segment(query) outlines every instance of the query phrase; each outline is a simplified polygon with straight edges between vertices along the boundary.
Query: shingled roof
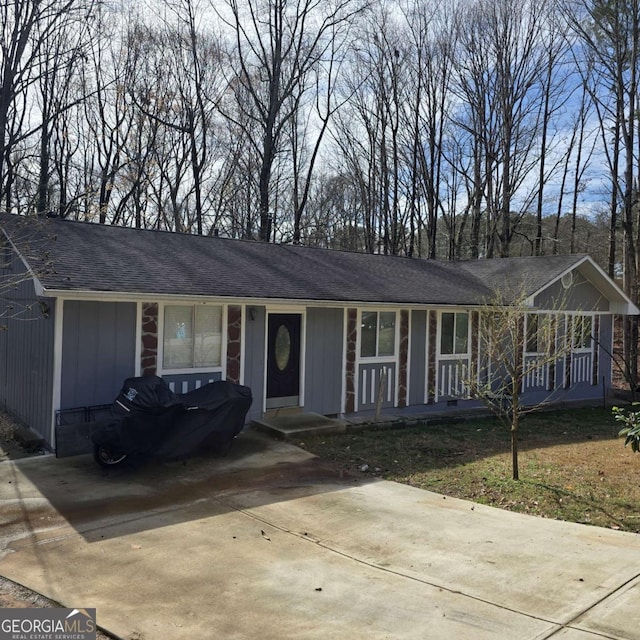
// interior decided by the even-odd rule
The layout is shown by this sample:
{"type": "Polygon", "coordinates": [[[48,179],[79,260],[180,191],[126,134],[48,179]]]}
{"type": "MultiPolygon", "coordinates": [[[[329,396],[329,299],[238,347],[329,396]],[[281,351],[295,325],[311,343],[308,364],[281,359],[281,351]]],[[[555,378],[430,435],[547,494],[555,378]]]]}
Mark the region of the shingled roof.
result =
{"type": "Polygon", "coordinates": [[[241,299],[265,299],[432,305],[477,305],[486,303],[497,289],[512,288],[532,295],[584,260],[586,256],[576,255],[447,262],[358,253],[292,245],[277,244],[85,223],[53,218],[29,218],[5,214],[0,217],[0,223],[49,296],[65,292],[105,292],[165,296],[199,296],[241,299]]]}

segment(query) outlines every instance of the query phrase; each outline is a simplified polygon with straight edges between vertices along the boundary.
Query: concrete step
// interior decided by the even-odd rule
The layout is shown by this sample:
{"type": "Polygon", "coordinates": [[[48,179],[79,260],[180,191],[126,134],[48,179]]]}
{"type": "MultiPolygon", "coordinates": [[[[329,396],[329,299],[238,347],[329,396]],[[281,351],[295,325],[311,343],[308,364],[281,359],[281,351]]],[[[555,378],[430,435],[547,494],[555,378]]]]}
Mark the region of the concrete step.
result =
{"type": "Polygon", "coordinates": [[[286,440],[295,438],[305,435],[315,435],[335,433],[345,433],[347,426],[347,421],[331,418],[310,412],[287,412],[276,414],[272,412],[259,419],[252,421],[251,425],[255,428],[279,439],[286,440]]]}

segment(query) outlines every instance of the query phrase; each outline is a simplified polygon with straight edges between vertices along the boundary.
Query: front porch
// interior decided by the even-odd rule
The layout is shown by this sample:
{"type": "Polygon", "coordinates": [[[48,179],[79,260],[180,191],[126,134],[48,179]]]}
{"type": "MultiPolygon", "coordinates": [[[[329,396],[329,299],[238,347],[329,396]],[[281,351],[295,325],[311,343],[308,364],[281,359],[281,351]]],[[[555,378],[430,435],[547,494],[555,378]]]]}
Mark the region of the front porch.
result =
{"type": "MultiPolygon", "coordinates": [[[[430,405],[416,405],[407,407],[383,409],[378,415],[374,410],[348,414],[340,417],[330,417],[308,412],[301,409],[278,414],[274,412],[266,414],[263,418],[252,421],[250,426],[278,439],[285,440],[295,440],[306,436],[329,435],[354,432],[370,429],[387,429],[411,427],[420,424],[452,424],[478,418],[492,417],[493,413],[478,400],[460,400],[430,405]]],[[[602,399],[579,398],[556,401],[549,405],[548,410],[567,408],[592,407],[614,404],[614,397],[602,399]]],[[[546,410],[541,407],[537,410],[546,410]]]]}

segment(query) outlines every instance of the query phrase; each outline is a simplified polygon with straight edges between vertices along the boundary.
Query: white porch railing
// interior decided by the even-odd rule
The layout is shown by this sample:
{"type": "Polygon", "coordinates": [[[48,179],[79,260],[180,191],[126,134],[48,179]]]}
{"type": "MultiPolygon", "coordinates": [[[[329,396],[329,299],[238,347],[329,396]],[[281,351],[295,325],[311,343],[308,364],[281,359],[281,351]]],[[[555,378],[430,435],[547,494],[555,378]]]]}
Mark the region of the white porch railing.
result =
{"type": "Polygon", "coordinates": [[[438,383],[437,387],[438,393],[438,397],[468,398],[469,358],[456,358],[455,360],[441,359],[438,362],[438,383]]]}
{"type": "Polygon", "coordinates": [[[592,354],[590,351],[585,353],[573,352],[571,360],[571,384],[582,383],[591,383],[592,375],[592,354]]]}
{"type": "Polygon", "coordinates": [[[390,362],[385,364],[381,363],[360,364],[359,371],[359,378],[358,409],[361,410],[371,408],[376,404],[378,398],[378,394],[381,393],[381,398],[382,406],[393,406],[395,399],[395,392],[396,378],[395,363],[390,362]]]}
{"type": "Polygon", "coordinates": [[[524,369],[523,390],[539,388],[549,389],[549,362],[540,362],[537,355],[533,354],[524,356],[524,369]]]}

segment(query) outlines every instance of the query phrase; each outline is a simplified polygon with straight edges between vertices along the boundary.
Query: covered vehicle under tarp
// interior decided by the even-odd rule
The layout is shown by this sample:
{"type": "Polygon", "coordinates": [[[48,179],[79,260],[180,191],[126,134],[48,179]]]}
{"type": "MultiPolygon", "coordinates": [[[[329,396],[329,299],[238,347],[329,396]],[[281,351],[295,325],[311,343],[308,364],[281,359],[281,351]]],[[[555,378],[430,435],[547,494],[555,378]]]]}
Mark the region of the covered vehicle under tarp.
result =
{"type": "Polygon", "coordinates": [[[175,394],[163,379],[157,376],[145,376],[126,379],[120,392],[110,408],[114,420],[94,431],[91,438],[97,447],[105,447],[124,455],[152,456],[167,459],[184,457],[202,449],[219,449],[228,445],[243,428],[252,400],[251,388],[224,381],[216,381],[184,394],[175,394]]]}
{"type": "Polygon", "coordinates": [[[154,454],[166,458],[184,456],[199,447],[209,448],[214,450],[223,448],[237,436],[244,427],[246,416],[252,403],[252,395],[249,387],[222,381],[210,383],[190,392],[177,395],[182,404],[182,412],[178,420],[179,427],[170,431],[154,454]]]}

